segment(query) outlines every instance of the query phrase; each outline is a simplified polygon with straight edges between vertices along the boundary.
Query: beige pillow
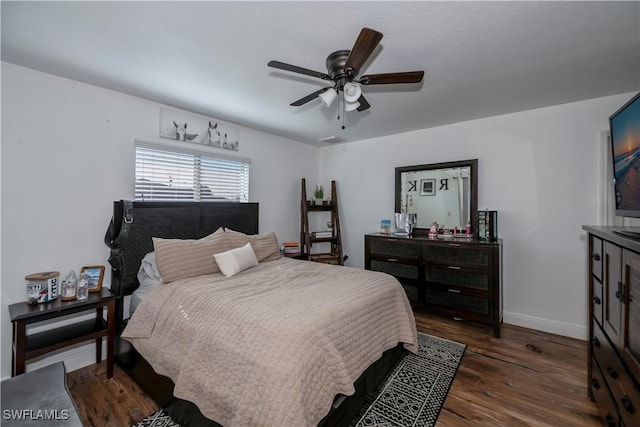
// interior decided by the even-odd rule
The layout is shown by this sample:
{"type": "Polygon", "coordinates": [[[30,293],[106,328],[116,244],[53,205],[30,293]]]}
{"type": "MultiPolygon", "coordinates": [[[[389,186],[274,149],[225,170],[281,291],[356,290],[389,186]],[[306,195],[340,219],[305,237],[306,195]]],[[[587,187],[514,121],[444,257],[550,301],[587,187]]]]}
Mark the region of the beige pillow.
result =
{"type": "Polygon", "coordinates": [[[250,242],[259,262],[268,261],[278,259],[281,257],[281,253],[276,234],[272,232],[262,235],[248,235],[227,228],[224,234],[228,237],[228,242],[231,248],[236,248],[244,245],[250,242]]]}
{"type": "Polygon", "coordinates": [[[245,244],[247,245],[220,253],[213,254],[220,271],[227,277],[233,276],[238,273],[258,265],[258,261],[250,243],[245,244]]]}
{"type": "Polygon", "coordinates": [[[164,283],[168,283],[180,279],[215,273],[220,271],[212,255],[216,253],[227,251],[231,248],[226,237],[223,233],[218,233],[216,236],[210,235],[202,239],[197,240],[152,238],[158,267],[164,283]]]}
{"type": "Polygon", "coordinates": [[[200,240],[210,240],[214,239],[219,236],[224,234],[224,229],[223,227],[219,227],[217,230],[210,234],[206,236],[201,238],[200,240]]]}

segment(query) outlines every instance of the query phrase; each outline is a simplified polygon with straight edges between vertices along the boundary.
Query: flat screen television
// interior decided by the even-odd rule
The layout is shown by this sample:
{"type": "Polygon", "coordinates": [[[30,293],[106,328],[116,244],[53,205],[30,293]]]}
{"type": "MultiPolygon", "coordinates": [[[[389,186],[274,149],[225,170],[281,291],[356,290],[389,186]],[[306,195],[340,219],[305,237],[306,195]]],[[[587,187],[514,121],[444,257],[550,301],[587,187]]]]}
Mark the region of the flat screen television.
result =
{"type": "MultiPolygon", "coordinates": [[[[640,93],[639,93],[617,111],[609,117],[611,136],[614,184],[615,190],[615,205],[616,215],[621,216],[640,218],[640,93]]],[[[640,231],[626,230],[620,230],[618,234],[640,240],[640,231]]]]}

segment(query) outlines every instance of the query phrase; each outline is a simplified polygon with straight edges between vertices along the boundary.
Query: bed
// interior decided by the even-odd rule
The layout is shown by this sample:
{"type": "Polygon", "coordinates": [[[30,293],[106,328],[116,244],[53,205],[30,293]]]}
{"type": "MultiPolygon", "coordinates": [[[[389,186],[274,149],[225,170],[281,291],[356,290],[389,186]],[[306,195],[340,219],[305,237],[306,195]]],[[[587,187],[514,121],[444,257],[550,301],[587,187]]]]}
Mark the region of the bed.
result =
{"type": "Polygon", "coordinates": [[[223,425],[227,427],[253,425],[346,426],[362,406],[364,401],[406,351],[415,351],[416,341],[415,321],[402,287],[388,275],[353,268],[315,263],[282,257],[273,253],[273,235],[266,246],[259,246],[268,235],[258,235],[258,203],[205,203],[181,202],[168,203],[120,201],[114,203],[114,214],[105,240],[111,248],[112,290],[122,296],[133,294],[139,286],[138,275],[142,259],[155,249],[163,278],[171,278],[139,301],[134,315],[127,320],[121,299],[118,309],[121,335],[118,340],[116,362],[182,425],[223,425]],[[193,269],[203,264],[184,257],[184,239],[204,245],[222,242],[252,242],[246,245],[235,244],[229,252],[254,252],[257,261],[246,269],[226,275],[224,258],[215,257],[222,271],[193,274],[193,269]],[[177,268],[190,273],[190,278],[167,270],[168,258],[177,268]],[[165,244],[181,254],[167,258],[165,244]]]}

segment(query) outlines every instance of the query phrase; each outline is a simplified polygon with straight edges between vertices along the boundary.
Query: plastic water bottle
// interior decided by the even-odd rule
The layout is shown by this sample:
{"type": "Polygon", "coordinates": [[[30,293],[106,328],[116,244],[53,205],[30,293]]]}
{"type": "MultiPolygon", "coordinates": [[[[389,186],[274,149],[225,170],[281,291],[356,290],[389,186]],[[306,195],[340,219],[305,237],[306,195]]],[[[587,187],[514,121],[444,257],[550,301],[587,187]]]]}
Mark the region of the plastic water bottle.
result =
{"type": "Polygon", "coordinates": [[[79,278],[77,283],[77,301],[83,301],[88,299],[88,285],[90,280],[90,276],[86,273],[82,273],[79,278]]]}

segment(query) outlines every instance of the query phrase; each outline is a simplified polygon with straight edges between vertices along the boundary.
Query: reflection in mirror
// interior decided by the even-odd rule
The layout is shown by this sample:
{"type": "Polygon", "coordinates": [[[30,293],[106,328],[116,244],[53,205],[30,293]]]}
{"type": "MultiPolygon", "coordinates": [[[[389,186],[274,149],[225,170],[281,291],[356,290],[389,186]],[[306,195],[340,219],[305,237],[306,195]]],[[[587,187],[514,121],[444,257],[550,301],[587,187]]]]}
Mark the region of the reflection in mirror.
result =
{"type": "Polygon", "coordinates": [[[417,214],[416,231],[428,229],[433,222],[437,222],[440,228],[451,229],[455,227],[464,231],[468,223],[473,227],[473,213],[476,209],[477,193],[477,159],[465,161],[422,165],[396,168],[396,212],[411,213],[417,214]]]}

